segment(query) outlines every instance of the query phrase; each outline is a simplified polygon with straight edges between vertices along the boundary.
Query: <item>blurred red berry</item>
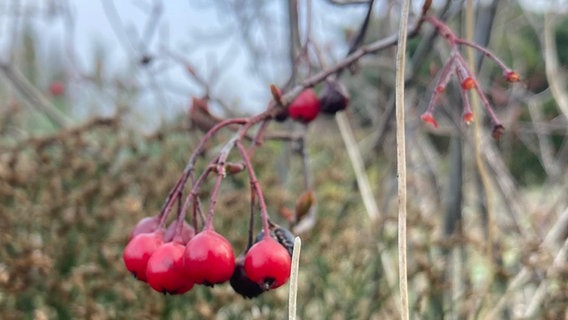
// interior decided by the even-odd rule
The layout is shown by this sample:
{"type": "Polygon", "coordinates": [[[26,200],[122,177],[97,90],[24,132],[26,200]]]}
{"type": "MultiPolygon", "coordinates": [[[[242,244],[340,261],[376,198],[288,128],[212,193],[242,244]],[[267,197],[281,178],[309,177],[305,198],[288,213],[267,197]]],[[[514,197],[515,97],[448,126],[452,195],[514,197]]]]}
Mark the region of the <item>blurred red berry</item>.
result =
{"type": "Polygon", "coordinates": [[[162,293],[177,294],[182,294],[192,289],[194,284],[183,272],[183,257],[185,250],[185,246],[179,243],[173,242],[169,242],[158,247],[149,259],[147,264],[146,277],[148,284],[155,290],[162,293]]]}
{"type": "Polygon", "coordinates": [[[56,96],[60,96],[64,93],[65,89],[63,82],[59,81],[54,81],[50,84],[49,89],[51,95],[56,96]]]}
{"type": "Polygon", "coordinates": [[[131,239],[123,251],[123,259],[126,267],[138,280],[146,282],[146,270],[148,261],[157,248],[163,244],[163,234],[160,230],[156,232],[139,234],[131,239]]]}
{"type": "Polygon", "coordinates": [[[432,125],[436,128],[438,127],[438,125],[436,121],[431,113],[425,113],[421,115],[421,120],[432,125]]]}
{"type": "Polygon", "coordinates": [[[319,113],[320,109],[320,103],[317,96],[313,90],[314,89],[306,89],[292,101],[288,108],[288,113],[290,117],[294,119],[304,123],[308,123],[312,121],[316,118],[319,113]]]}
{"type": "Polygon", "coordinates": [[[463,115],[463,119],[466,124],[471,124],[469,123],[473,122],[474,117],[472,112],[467,112],[463,115]]]}
{"type": "Polygon", "coordinates": [[[467,90],[469,90],[475,87],[475,81],[473,78],[469,77],[468,77],[464,79],[461,84],[462,89],[467,90]]]}
{"type": "Polygon", "coordinates": [[[229,280],[233,273],[235,265],[234,253],[230,244],[224,237],[212,230],[206,230],[197,234],[187,243],[184,255],[184,270],[196,284],[212,285],[225,282],[229,280]]]}
{"type": "Polygon", "coordinates": [[[274,289],[279,287],[286,283],[289,278],[291,269],[291,258],[287,250],[279,243],[271,237],[266,237],[252,246],[247,253],[245,257],[244,266],[246,274],[251,280],[257,283],[265,290],[274,289]]]}

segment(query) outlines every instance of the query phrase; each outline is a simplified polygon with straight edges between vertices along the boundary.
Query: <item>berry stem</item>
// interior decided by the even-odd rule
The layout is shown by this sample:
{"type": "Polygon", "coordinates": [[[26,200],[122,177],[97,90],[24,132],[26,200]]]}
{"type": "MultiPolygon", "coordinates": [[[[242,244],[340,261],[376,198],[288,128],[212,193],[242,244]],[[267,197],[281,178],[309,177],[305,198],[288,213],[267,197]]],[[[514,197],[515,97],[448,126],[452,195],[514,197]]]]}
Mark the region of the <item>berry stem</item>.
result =
{"type": "Polygon", "coordinates": [[[444,90],[451,78],[451,72],[454,67],[456,55],[452,54],[444,66],[437,81],[435,88],[430,100],[426,111],[423,115],[430,115],[429,119],[431,118],[434,126],[438,126],[433,119],[433,112],[436,105],[437,100],[440,95],[444,90]]]}
{"type": "Polygon", "coordinates": [[[248,241],[246,251],[248,251],[249,250],[253,243],[254,215],[256,200],[256,195],[255,191],[252,187],[251,190],[251,200],[250,215],[249,220],[248,241]]]}
{"type": "Polygon", "coordinates": [[[486,56],[492,60],[503,70],[505,74],[512,72],[512,69],[508,68],[503,61],[490,51],[482,46],[468,40],[456,36],[454,32],[442,21],[433,16],[427,16],[423,19],[428,22],[438,29],[438,32],[447,39],[451,46],[455,48],[459,45],[463,45],[468,46],[477,50],[481,52],[486,56]]]}
{"type": "MultiPolygon", "coordinates": [[[[218,193],[221,183],[221,182],[226,175],[225,168],[226,160],[230,152],[239,138],[239,134],[235,134],[223,147],[220,152],[218,158],[216,162],[217,168],[217,178],[210,198],[210,202],[209,206],[207,219],[203,230],[213,230],[213,220],[215,208],[217,201],[218,193]]],[[[209,171],[210,169],[206,170],[209,171]]]]}
{"type": "Polygon", "coordinates": [[[487,49],[481,46],[469,41],[465,40],[466,39],[456,38],[456,43],[468,46],[473,48],[481,52],[486,56],[491,59],[502,69],[506,72],[511,72],[512,70],[506,66],[504,62],[497,57],[497,56],[487,49]]]}
{"type": "Polygon", "coordinates": [[[251,162],[250,158],[241,142],[237,140],[236,145],[245,163],[246,168],[249,175],[249,179],[252,187],[255,191],[258,196],[264,233],[264,238],[266,239],[271,236],[269,234],[269,229],[267,209],[264,197],[262,191],[255,174],[251,162]]]}
{"type": "Polygon", "coordinates": [[[266,119],[264,120],[263,120],[249,148],[248,153],[250,157],[253,157],[255,151],[258,146],[262,145],[266,131],[267,128],[270,122],[270,119],[266,119]]]}
{"type": "Polygon", "coordinates": [[[182,191],[180,190],[177,197],[177,204],[176,225],[176,229],[175,234],[173,238],[174,240],[177,236],[181,235],[183,227],[183,222],[185,215],[181,214],[183,213],[182,206],[182,191]]]}
{"type": "Polygon", "coordinates": [[[206,222],[203,230],[214,230],[213,225],[214,209],[217,202],[218,192],[218,191],[220,187],[223,176],[220,172],[217,176],[216,182],[211,195],[209,208],[206,222]]]}
{"type": "Polygon", "coordinates": [[[210,129],[203,137],[190,157],[182,174],[168,195],[159,213],[160,221],[160,225],[164,226],[167,216],[180,192],[185,185],[188,179],[192,174],[198,156],[202,153],[206,143],[216,132],[225,127],[234,124],[246,124],[249,119],[245,118],[235,118],[221,121],[210,129]]]}

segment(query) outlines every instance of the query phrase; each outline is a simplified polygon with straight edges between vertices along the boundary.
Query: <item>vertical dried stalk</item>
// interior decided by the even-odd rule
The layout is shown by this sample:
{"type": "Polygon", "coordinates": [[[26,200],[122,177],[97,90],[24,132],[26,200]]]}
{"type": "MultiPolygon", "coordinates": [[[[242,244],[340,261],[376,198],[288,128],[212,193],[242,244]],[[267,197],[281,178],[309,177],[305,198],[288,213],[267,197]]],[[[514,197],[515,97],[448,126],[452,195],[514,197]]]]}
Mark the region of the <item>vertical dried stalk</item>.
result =
{"type": "Polygon", "coordinates": [[[291,272],[290,280],[289,295],[289,305],[288,320],[295,320],[296,318],[297,297],[299,269],[299,262],[301,246],[301,239],[297,236],[294,241],[291,272]]]}
{"type": "Polygon", "coordinates": [[[408,28],[408,19],[410,4],[410,0],[404,0],[401,11],[396,60],[396,88],[395,92],[396,98],[396,133],[397,155],[398,196],[398,242],[399,264],[399,280],[401,311],[401,319],[405,320],[409,319],[408,293],[407,266],[406,220],[407,218],[406,167],[405,127],[405,105],[404,101],[405,85],[405,56],[408,28]]]}
{"type": "MultiPolygon", "coordinates": [[[[493,215],[491,201],[493,193],[490,178],[484,161],[484,157],[482,153],[482,125],[480,120],[474,121],[474,134],[475,156],[477,169],[484,189],[487,212],[487,242],[486,244],[487,256],[491,272],[487,284],[486,290],[489,291],[494,274],[493,255],[494,228],[493,215]]],[[[466,40],[471,41],[474,36],[474,11],[473,0],[468,0],[466,6],[466,40]]],[[[473,48],[467,48],[467,59],[471,71],[475,73],[475,58],[473,48]]],[[[473,94],[471,97],[471,104],[475,115],[479,115],[481,111],[477,95],[473,94]]],[[[487,293],[485,296],[490,297],[487,293]]],[[[475,116],[479,119],[481,117],[475,116]]]]}
{"type": "MultiPolygon", "coordinates": [[[[378,206],[374,197],[372,191],[364,166],[363,160],[352,130],[348,120],[344,113],[336,113],[336,120],[356,177],[356,179],[367,214],[372,221],[376,221],[381,216],[378,206]]],[[[391,264],[391,259],[386,255],[384,251],[379,250],[380,260],[385,273],[385,277],[389,287],[394,287],[396,284],[396,273],[394,265],[391,264]]]]}
{"type": "Polygon", "coordinates": [[[548,83],[552,94],[557,103],[559,110],[568,118],[568,96],[564,90],[566,82],[565,78],[560,70],[560,66],[554,35],[555,37],[555,13],[547,13],[545,16],[544,27],[542,36],[543,40],[542,42],[544,54],[545,70],[548,83]]]}
{"type": "Polygon", "coordinates": [[[353,134],[352,130],[346,117],[343,113],[336,113],[336,119],[342,138],[344,142],[352,165],[355,173],[357,182],[365,208],[369,217],[372,221],[376,221],[379,218],[380,214],[377,204],[374,198],[370,184],[366,175],[362,158],[353,134]]]}

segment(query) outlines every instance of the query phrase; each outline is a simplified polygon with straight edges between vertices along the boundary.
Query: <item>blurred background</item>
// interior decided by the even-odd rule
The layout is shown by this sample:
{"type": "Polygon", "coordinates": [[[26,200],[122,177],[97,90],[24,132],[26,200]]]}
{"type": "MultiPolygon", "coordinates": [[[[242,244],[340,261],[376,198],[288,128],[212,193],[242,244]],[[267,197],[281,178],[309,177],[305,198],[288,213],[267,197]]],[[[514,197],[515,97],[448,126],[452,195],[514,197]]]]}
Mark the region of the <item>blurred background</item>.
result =
{"type": "MultiPolygon", "coordinates": [[[[265,110],[271,98],[269,85],[273,83],[285,89],[342,60],[373,3],[364,45],[397,33],[400,1],[382,0],[184,1],[132,0],[116,1],[0,0],[0,311],[3,319],[279,319],[287,318],[287,285],[249,301],[234,293],[228,284],[212,288],[197,286],[183,296],[164,296],[132,278],[124,267],[121,255],[132,227],[143,217],[156,215],[207,127],[195,114],[195,98],[208,100],[207,119],[254,115],[265,110]]],[[[433,93],[436,77],[451,49],[427,23],[409,40],[407,78],[408,219],[410,308],[414,319],[565,319],[568,302],[568,212],[567,133],[568,3],[564,1],[475,1],[475,42],[491,50],[522,77],[523,83],[508,84],[494,62],[477,55],[478,80],[506,129],[499,142],[491,139],[491,126],[483,113],[475,116],[482,125],[481,152],[476,153],[474,128],[461,122],[462,104],[459,84],[451,82],[434,112],[440,126],[435,129],[419,120],[433,93]],[[486,175],[478,175],[479,162],[486,168],[486,175]]],[[[394,127],[394,46],[363,57],[340,78],[351,93],[351,104],[344,114],[349,127],[340,129],[335,118],[321,116],[307,127],[293,122],[269,123],[268,136],[289,138],[267,140],[255,153],[252,161],[266,197],[272,219],[299,234],[303,240],[298,297],[299,319],[398,319],[396,158],[394,127]],[[293,217],[297,199],[312,188],[318,203],[306,216],[293,217]],[[362,160],[363,170],[353,170],[357,159],[362,160]]],[[[223,180],[215,221],[216,229],[230,240],[237,255],[245,249],[250,208],[248,178],[244,172],[223,180]]],[[[465,1],[434,1],[431,12],[447,22],[458,35],[465,35],[465,1]]],[[[197,166],[199,173],[231,136],[224,130],[209,143],[197,166]]],[[[207,183],[199,194],[207,201],[213,183],[207,183]]],[[[420,13],[421,1],[415,1],[414,17],[420,13]]]]}

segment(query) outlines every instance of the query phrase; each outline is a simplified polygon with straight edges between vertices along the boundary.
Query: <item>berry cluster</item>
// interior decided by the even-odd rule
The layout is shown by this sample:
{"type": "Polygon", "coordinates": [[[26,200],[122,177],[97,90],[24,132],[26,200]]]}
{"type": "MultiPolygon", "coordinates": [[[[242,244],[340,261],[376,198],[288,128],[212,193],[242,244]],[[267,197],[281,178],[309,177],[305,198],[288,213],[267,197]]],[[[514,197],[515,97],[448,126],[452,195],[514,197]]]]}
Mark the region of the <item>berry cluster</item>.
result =
{"type": "MultiPolygon", "coordinates": [[[[332,115],[345,109],[349,102],[349,96],[344,86],[337,79],[327,79],[319,96],[310,88],[305,89],[290,103],[283,104],[282,93],[275,85],[270,87],[275,100],[265,112],[250,118],[218,119],[209,114],[206,100],[194,99],[190,115],[194,121],[201,115],[201,123],[206,133],[192,154],[184,171],[168,195],[158,216],[144,218],[136,225],[123,252],[123,259],[127,269],[139,280],[148,283],[154,290],[166,294],[182,294],[192,289],[194,285],[214,286],[228,281],[236,292],[247,298],[253,298],[266,291],[280,287],[289,280],[294,237],[288,230],[273,223],[269,219],[263,195],[250,160],[256,147],[262,143],[267,122],[273,119],[284,120],[289,117],[305,124],[311,122],[321,113],[332,115]],[[213,220],[218,194],[222,180],[228,175],[237,174],[244,171],[248,173],[251,189],[251,209],[248,244],[243,254],[236,257],[229,241],[214,229],[213,220]],[[202,174],[197,177],[193,175],[198,156],[203,153],[205,146],[212,136],[225,127],[236,132],[220,149],[220,153],[209,162],[202,174]],[[210,198],[207,216],[202,211],[199,196],[200,188],[212,173],[217,176],[210,198]],[[259,207],[263,228],[253,240],[254,214],[259,207]],[[249,137],[248,132],[256,123],[261,125],[247,150],[241,141],[249,137]],[[238,149],[242,162],[227,162],[228,155],[233,148],[238,149]],[[168,216],[177,202],[177,217],[166,227],[168,216]],[[191,181],[191,187],[182,203],[185,184],[191,181]],[[186,222],[185,215],[190,210],[192,225],[186,222]]],[[[309,211],[315,201],[314,193],[308,190],[299,198],[295,217],[299,219],[309,211]]]]}
{"type": "Polygon", "coordinates": [[[123,259],[127,269],[139,280],[148,283],[155,291],[173,295],[182,294],[192,289],[195,284],[211,286],[229,281],[236,292],[248,298],[255,297],[266,291],[280,287],[287,282],[290,274],[293,237],[289,230],[270,223],[270,236],[264,236],[264,230],[257,236],[254,244],[242,255],[235,260],[234,252],[229,241],[210,227],[196,234],[193,227],[184,222],[179,226],[178,221],[174,222],[165,230],[160,225],[160,216],[143,218],[135,227],[123,252],[123,259]]]}
{"type": "Polygon", "coordinates": [[[496,140],[503,134],[504,127],[498,118],[476,79],[470,70],[465,60],[459,51],[458,45],[465,45],[473,48],[481,52],[487,57],[494,61],[503,71],[503,76],[506,81],[511,82],[517,82],[521,80],[519,75],[508,67],[492,53],[486,49],[476,44],[463,39],[456,36],[454,32],[446,25],[443,22],[432,16],[427,16],[424,19],[435,27],[440,35],[441,35],[448,41],[451,46],[451,51],[450,56],[441,71],[427,109],[421,116],[422,121],[429,123],[435,127],[439,126],[434,118],[433,113],[438,96],[443,93],[453,73],[460,82],[462,99],[464,104],[463,119],[466,124],[471,123],[474,119],[469,100],[468,91],[474,89],[479,97],[493,124],[493,136],[496,140]]]}

